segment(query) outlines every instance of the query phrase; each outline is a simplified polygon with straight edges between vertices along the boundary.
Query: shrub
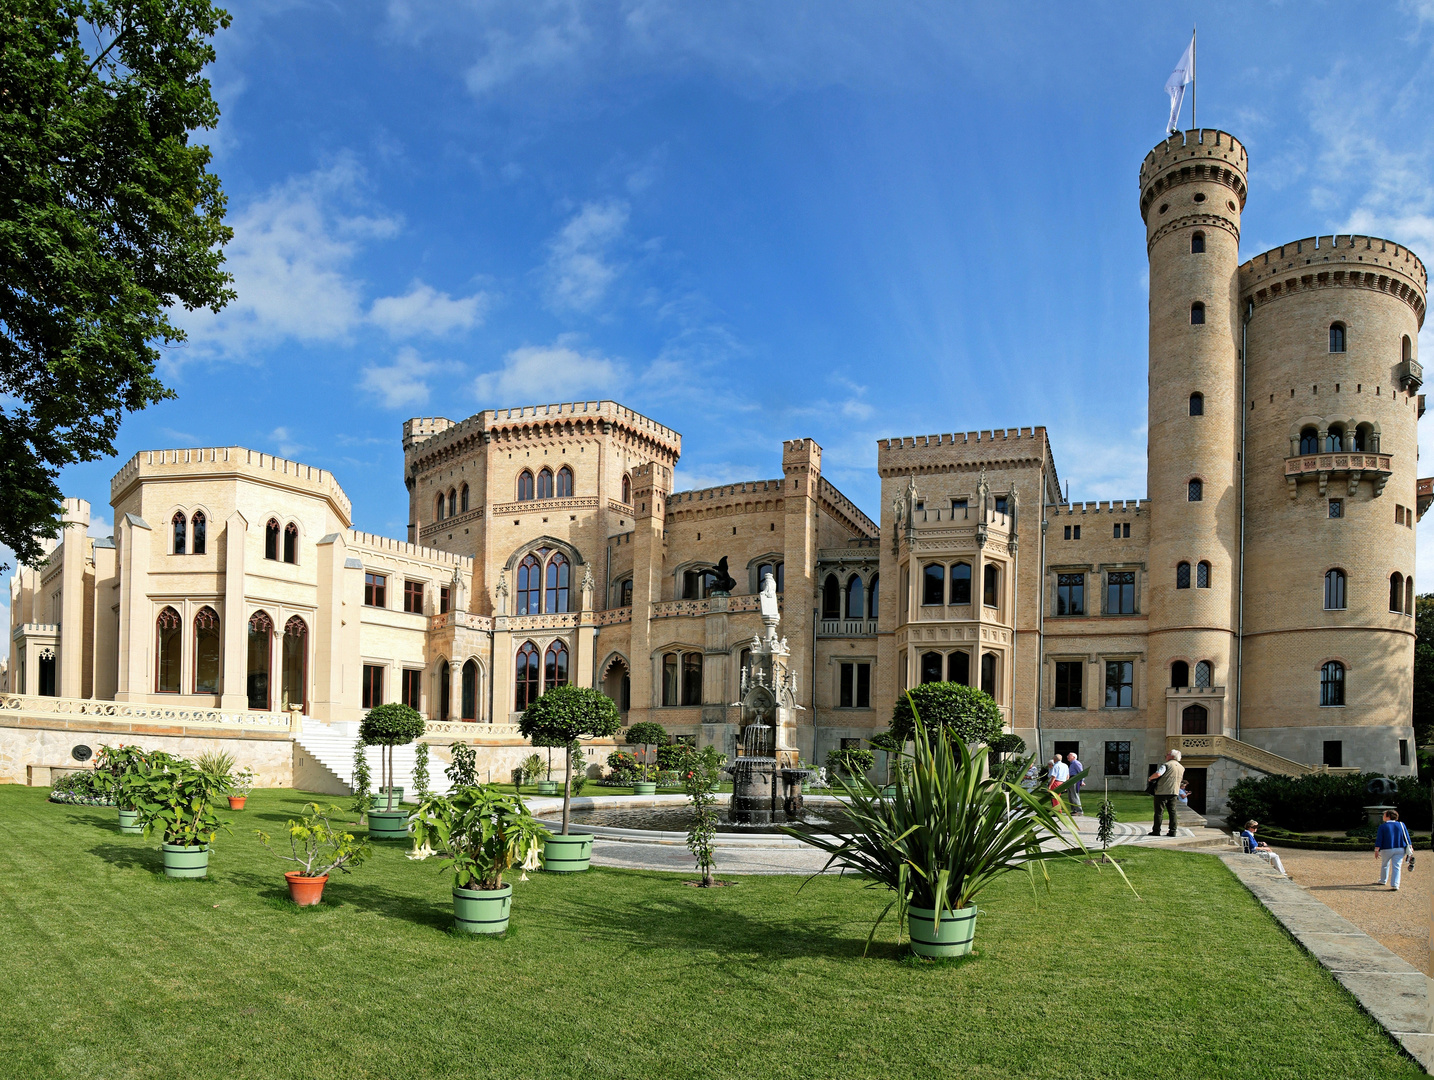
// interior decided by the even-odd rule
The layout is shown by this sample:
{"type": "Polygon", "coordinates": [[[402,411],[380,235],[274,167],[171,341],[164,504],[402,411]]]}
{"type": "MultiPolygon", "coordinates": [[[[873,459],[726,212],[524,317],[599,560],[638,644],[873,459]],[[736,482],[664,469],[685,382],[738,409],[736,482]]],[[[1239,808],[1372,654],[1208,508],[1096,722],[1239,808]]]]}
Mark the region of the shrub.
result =
{"type": "Polygon", "coordinates": [[[1000,760],[1007,755],[1023,755],[1026,750],[1026,745],[1023,739],[1013,733],[1003,733],[992,739],[989,743],[993,759],[1000,760]]]}
{"type": "Polygon", "coordinates": [[[81,805],[109,806],[115,803],[107,788],[105,778],[90,770],[66,774],[57,779],[52,786],[49,798],[52,802],[81,805]]]}
{"type": "Polygon", "coordinates": [[[589,779],[586,762],[581,744],[578,740],[574,740],[568,748],[573,763],[570,783],[572,796],[580,796],[589,779]]]}
{"type": "Polygon", "coordinates": [[[518,768],[514,770],[514,778],[515,786],[519,786],[523,783],[534,783],[547,778],[547,763],[541,755],[534,753],[525,758],[518,768]]]}
{"type": "MultiPolygon", "coordinates": [[[[1241,779],[1229,793],[1227,823],[1233,828],[1243,827],[1245,820],[1256,819],[1263,825],[1296,832],[1349,829],[1365,823],[1363,807],[1375,801],[1366,792],[1367,783],[1381,774],[1369,773],[1347,774],[1317,773],[1298,777],[1274,776],[1241,779]]],[[[1428,829],[1431,823],[1430,791],[1414,777],[1395,777],[1398,789],[1393,801],[1402,819],[1411,829],[1428,829]]]]}
{"type": "Polygon", "coordinates": [[[902,745],[912,740],[916,711],[933,736],[939,731],[968,744],[988,744],[1002,734],[1003,722],[999,709],[993,698],[978,689],[956,683],[939,682],[925,684],[911,689],[896,702],[889,731],[902,745]]]}
{"type": "Polygon", "coordinates": [[[200,772],[210,779],[215,794],[229,794],[232,786],[232,775],[236,762],[234,754],[224,751],[208,751],[197,758],[195,763],[200,772]]]}
{"type": "Polygon", "coordinates": [[[865,775],[874,765],[875,758],[871,751],[859,748],[846,748],[830,751],[827,757],[827,769],[833,773],[843,773],[853,777],[865,775]]]}
{"type": "Polygon", "coordinates": [[[212,804],[217,794],[214,778],[200,771],[194,763],[159,751],[150,751],[143,765],[127,776],[123,795],[138,812],[138,820],[148,836],[160,830],[164,843],[181,846],[211,845],[219,828],[229,828],[214,815],[212,804]]]}
{"type": "Polygon", "coordinates": [[[678,771],[682,769],[688,755],[693,752],[693,748],[686,743],[674,741],[658,747],[656,756],[658,768],[664,771],[678,771]]]}
{"type": "Polygon", "coordinates": [[[623,751],[614,751],[608,755],[606,761],[609,771],[604,778],[605,782],[614,786],[628,786],[645,778],[647,771],[634,753],[623,751]]]}
{"type": "Polygon", "coordinates": [[[414,816],[414,843],[411,858],[422,859],[437,853],[443,860],[443,867],[453,870],[455,888],[493,890],[503,887],[503,873],[515,866],[536,870],[543,842],[551,834],[527,809],[519,796],[504,794],[492,785],[459,788],[449,796],[433,796],[420,805],[414,816]]]}
{"type": "Polygon", "coordinates": [[[361,739],[355,746],[351,785],[354,797],[350,805],[352,812],[362,815],[366,813],[369,803],[371,783],[371,775],[364,744],[361,739]]]}
{"type": "MultiPolygon", "coordinates": [[[[369,840],[358,841],[353,835],[331,825],[329,815],[338,811],[338,807],[322,808],[317,802],[304,805],[301,820],[288,819],[286,826],[291,845],[291,855],[285,856],[279,852],[274,852],[280,860],[293,862],[300,868],[295,872],[304,877],[324,877],[336,870],[350,874],[350,867],[360,865],[371,853],[369,840]]],[[[270,835],[261,830],[256,830],[257,836],[266,848],[272,851],[270,835]]]]}
{"type": "Polygon", "coordinates": [[[476,750],[466,743],[453,743],[450,749],[451,759],[449,766],[444,771],[453,787],[470,787],[477,786],[476,767],[476,750]]]}
{"type": "Polygon", "coordinates": [[[429,769],[430,748],[426,742],[419,742],[415,749],[415,764],[412,773],[412,778],[417,798],[419,802],[425,801],[431,793],[430,788],[431,779],[429,769]]]}

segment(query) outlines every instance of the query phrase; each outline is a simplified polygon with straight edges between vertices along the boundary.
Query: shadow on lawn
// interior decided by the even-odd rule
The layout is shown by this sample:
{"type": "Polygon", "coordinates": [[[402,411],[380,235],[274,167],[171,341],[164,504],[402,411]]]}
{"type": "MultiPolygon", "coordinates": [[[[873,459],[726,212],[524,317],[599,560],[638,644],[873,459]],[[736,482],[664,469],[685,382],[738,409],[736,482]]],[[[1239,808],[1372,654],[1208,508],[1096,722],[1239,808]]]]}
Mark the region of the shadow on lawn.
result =
{"type": "Polygon", "coordinates": [[[90,849],[90,853],[119,868],[138,869],[162,873],[163,869],[163,859],[161,851],[150,841],[141,846],[110,843],[102,843],[90,849]]]}
{"type": "MultiPolygon", "coordinates": [[[[382,916],[447,931],[453,922],[452,905],[436,904],[426,898],[420,898],[386,889],[358,876],[347,878],[336,875],[330,877],[320,909],[350,906],[382,916]]],[[[237,870],[227,875],[228,881],[241,888],[252,889],[262,900],[291,903],[281,871],[271,875],[237,870]]],[[[308,914],[295,905],[294,913],[308,914]]]]}

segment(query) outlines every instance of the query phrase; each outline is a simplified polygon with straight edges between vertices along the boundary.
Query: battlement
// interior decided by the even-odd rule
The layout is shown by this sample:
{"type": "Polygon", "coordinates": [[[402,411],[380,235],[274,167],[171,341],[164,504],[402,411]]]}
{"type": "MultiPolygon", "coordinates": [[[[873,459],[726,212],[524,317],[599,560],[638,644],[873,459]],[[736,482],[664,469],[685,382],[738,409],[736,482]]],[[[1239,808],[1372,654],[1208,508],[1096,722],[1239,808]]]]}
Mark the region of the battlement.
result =
{"type": "Polygon", "coordinates": [[[91,519],[91,507],[89,502],[83,499],[66,497],[62,499],[62,507],[61,518],[65,525],[81,525],[88,526],[91,519]]]}
{"type": "Polygon", "coordinates": [[[704,489],[695,489],[672,493],[669,498],[669,507],[673,507],[680,502],[685,503],[723,500],[740,501],[742,496],[757,493],[782,494],[785,482],[781,479],[773,479],[715,486],[704,489]]]}
{"type": "Polygon", "coordinates": [[[784,471],[794,467],[806,467],[819,472],[821,467],[822,449],[814,439],[805,438],[784,441],[782,454],[784,471]]]}
{"type": "Polygon", "coordinates": [[[1144,499],[1075,502],[1059,505],[1047,505],[1047,511],[1052,516],[1107,513],[1114,514],[1140,514],[1148,511],[1151,501],[1144,499]]]}
{"type": "Polygon", "coordinates": [[[828,480],[822,477],[819,486],[819,495],[824,507],[829,513],[845,522],[855,532],[867,539],[878,539],[880,534],[879,526],[874,522],[828,480]]]}
{"type": "MultiPolygon", "coordinates": [[[[1338,268],[1344,272],[1341,282],[1351,284],[1370,284],[1362,279],[1358,282],[1348,281],[1348,274],[1369,267],[1373,274],[1398,274],[1418,288],[1422,298],[1427,292],[1427,271],[1421,259],[1407,248],[1393,241],[1377,237],[1351,234],[1314,236],[1284,244],[1254,257],[1239,267],[1241,293],[1253,289],[1262,281],[1287,277],[1289,271],[1296,271],[1296,277],[1309,273],[1318,274],[1329,264],[1346,264],[1338,268]],[[1312,271],[1303,271],[1307,265],[1312,271]]],[[[1333,284],[1335,267],[1331,266],[1327,284],[1333,284]]]]}
{"type": "Polygon", "coordinates": [[[1167,169],[1192,163],[1197,159],[1224,162],[1228,167],[1238,170],[1243,179],[1248,173],[1248,159],[1246,149],[1236,137],[1220,129],[1195,129],[1171,134],[1146,155],[1139,172],[1139,181],[1142,191],[1167,169]]]}
{"type": "Polygon", "coordinates": [[[403,440],[403,446],[405,450],[454,426],[455,422],[443,417],[434,417],[430,418],[414,418],[404,421],[402,426],[403,440]]]}
{"type": "Polygon", "coordinates": [[[1044,441],[1046,429],[1039,427],[1014,428],[909,437],[901,437],[878,440],[878,451],[907,449],[967,446],[1010,442],[1025,439],[1038,439],[1044,441]]]}
{"type": "Polygon", "coordinates": [[[353,549],[370,551],[381,554],[406,557],[426,562],[459,567],[470,571],[474,561],[472,556],[459,555],[350,528],[347,532],[347,543],[353,549]]]}
{"type": "Polygon", "coordinates": [[[247,478],[307,491],[325,498],[338,510],[346,524],[351,521],[351,502],[330,472],[287,459],[237,446],[171,450],[152,450],[138,452],[111,479],[111,505],[117,504],[130,487],[146,478],[185,474],[194,479],[247,478]]]}

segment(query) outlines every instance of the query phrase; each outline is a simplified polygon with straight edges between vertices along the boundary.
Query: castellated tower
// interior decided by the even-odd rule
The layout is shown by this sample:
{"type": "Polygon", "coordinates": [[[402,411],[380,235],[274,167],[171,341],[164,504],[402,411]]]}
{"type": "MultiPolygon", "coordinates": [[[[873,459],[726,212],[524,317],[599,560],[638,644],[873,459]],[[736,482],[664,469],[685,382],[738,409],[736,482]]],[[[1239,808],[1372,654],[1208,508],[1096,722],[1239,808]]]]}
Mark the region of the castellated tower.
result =
{"type": "Polygon", "coordinates": [[[1223,131],[1204,129],[1174,134],[1149,152],[1140,170],[1140,207],[1147,229],[1149,292],[1148,496],[1151,509],[1147,596],[1137,599],[1137,610],[1147,612],[1149,633],[1146,678],[1149,725],[1168,734],[1233,734],[1240,514],[1239,477],[1240,325],[1238,259],[1241,214],[1246,198],[1247,155],[1242,143],[1223,131]],[[1225,691],[1204,696],[1187,718],[1177,695],[1167,693],[1188,670],[1191,686],[1200,663],[1200,679],[1225,691]]]}

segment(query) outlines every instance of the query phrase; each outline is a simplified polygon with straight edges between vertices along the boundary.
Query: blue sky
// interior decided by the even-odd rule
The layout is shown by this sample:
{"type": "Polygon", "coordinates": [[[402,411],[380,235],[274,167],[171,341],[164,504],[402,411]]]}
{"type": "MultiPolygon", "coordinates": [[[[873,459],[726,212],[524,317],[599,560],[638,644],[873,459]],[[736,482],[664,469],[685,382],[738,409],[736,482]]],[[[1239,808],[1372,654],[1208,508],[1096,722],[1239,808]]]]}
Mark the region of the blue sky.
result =
{"type": "MultiPolygon", "coordinates": [[[[399,426],[405,417],[611,396],[683,432],[680,487],[779,475],[781,438],[813,436],[825,447],[825,474],[876,517],[875,440],[887,436],[1046,423],[1073,499],[1144,496],[1147,272],[1136,182],[1140,159],[1162,136],[1168,105],[1162,87],[1200,17],[1199,120],[1241,136],[1252,159],[1243,255],[1318,232],[1373,231],[1434,260],[1434,2],[1233,4],[672,3],[644,0],[613,4],[234,0],[212,78],[224,119],[212,137],[236,235],[228,256],[240,298],[220,316],[186,315],[191,342],[167,353],[163,372],[179,398],[131,418],[120,432],[120,460],[141,448],[241,444],[332,469],[353,499],[356,526],[402,538],[407,520],[399,426]]],[[[64,489],[93,503],[105,535],[113,460],[68,469],[64,489]]],[[[1432,579],[1428,525],[1421,529],[1420,586],[1432,579]]]]}

